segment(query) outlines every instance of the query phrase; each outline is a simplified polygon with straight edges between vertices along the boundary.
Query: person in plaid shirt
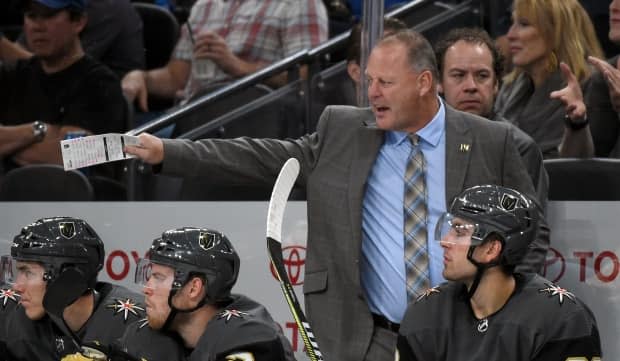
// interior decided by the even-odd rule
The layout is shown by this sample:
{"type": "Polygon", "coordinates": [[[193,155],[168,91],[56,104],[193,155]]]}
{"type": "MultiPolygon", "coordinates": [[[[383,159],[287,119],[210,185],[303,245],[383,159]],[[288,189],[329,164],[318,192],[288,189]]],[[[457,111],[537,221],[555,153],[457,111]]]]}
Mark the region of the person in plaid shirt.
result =
{"type": "MultiPolygon", "coordinates": [[[[189,98],[200,90],[218,83],[246,76],[269,64],[291,55],[301,50],[314,47],[327,40],[328,34],[328,19],[326,10],[322,0],[198,0],[193,6],[187,23],[183,25],[180,38],[169,62],[165,67],[148,71],[135,70],[127,74],[122,81],[123,90],[132,101],[137,99],[139,107],[147,111],[147,94],[168,98],[180,97],[189,98]]],[[[284,75],[270,79],[269,84],[277,86],[285,82],[284,75]]]]}

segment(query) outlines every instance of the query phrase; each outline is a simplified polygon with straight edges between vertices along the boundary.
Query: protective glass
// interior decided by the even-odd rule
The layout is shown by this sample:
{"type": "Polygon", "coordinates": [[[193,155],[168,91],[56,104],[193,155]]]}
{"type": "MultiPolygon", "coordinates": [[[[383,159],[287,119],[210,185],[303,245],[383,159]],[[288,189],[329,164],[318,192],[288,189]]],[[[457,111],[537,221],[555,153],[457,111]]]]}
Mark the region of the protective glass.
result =
{"type": "Polygon", "coordinates": [[[476,238],[472,237],[478,229],[479,225],[459,217],[457,217],[449,213],[444,213],[438,221],[435,230],[435,241],[447,242],[455,244],[477,244],[476,238]]]}
{"type": "Polygon", "coordinates": [[[135,283],[143,287],[154,289],[160,289],[171,290],[174,279],[174,272],[171,268],[164,266],[158,266],[147,259],[140,259],[138,262],[135,274],[135,283]],[[162,272],[164,271],[171,271],[169,272],[162,272]]]}
{"type": "Polygon", "coordinates": [[[19,262],[10,256],[2,256],[0,259],[0,283],[12,285],[18,282],[28,283],[44,281],[44,271],[43,267],[35,264],[22,262],[19,266],[16,262],[19,262]]]}

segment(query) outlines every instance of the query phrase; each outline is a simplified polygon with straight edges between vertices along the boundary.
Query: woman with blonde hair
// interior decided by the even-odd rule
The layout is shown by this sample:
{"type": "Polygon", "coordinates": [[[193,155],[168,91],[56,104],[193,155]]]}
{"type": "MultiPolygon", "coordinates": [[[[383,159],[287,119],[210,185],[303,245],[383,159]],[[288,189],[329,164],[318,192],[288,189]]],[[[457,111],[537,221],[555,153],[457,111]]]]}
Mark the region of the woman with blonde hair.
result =
{"type": "Polygon", "coordinates": [[[558,157],[560,145],[566,138],[568,133],[584,133],[582,140],[592,142],[587,123],[586,106],[583,101],[582,89],[586,89],[592,71],[586,60],[587,55],[603,54],[591,21],[586,12],[577,0],[515,0],[513,4],[513,22],[507,35],[514,69],[505,78],[496,103],[496,111],[530,135],[538,144],[545,158],[558,157]]]}

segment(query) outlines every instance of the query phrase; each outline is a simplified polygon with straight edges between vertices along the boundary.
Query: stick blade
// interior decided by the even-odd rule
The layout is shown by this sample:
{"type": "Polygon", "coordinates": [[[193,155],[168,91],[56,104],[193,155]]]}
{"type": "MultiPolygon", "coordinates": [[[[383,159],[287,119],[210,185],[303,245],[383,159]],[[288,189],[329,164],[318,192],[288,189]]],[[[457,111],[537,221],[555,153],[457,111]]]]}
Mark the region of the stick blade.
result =
{"type": "Polygon", "coordinates": [[[271,238],[281,243],[281,230],[284,213],[288,198],[298,176],[300,169],[299,162],[294,158],[289,158],[284,164],[276,180],[270,199],[267,220],[267,238],[271,238]]]}
{"type": "Polygon", "coordinates": [[[273,189],[269,205],[267,220],[267,240],[268,252],[278,278],[287,303],[298,327],[308,355],[311,361],[322,361],[323,358],[309,323],[306,318],[284,266],[282,251],[282,244],[281,231],[285,208],[291,191],[299,174],[300,167],[299,162],[295,159],[291,157],[283,166],[278,176],[273,189]]]}

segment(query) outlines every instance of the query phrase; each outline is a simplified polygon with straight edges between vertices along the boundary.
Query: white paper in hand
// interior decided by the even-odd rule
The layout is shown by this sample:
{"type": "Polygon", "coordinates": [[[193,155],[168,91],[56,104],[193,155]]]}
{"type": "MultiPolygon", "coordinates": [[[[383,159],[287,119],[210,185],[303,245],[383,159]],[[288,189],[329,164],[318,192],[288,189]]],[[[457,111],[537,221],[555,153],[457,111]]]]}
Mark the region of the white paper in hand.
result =
{"type": "Polygon", "coordinates": [[[104,134],[77,138],[60,141],[64,170],[76,169],[123,159],[133,158],[135,157],[123,151],[124,146],[129,145],[139,146],[140,142],[138,137],[115,133],[104,134]]]}

